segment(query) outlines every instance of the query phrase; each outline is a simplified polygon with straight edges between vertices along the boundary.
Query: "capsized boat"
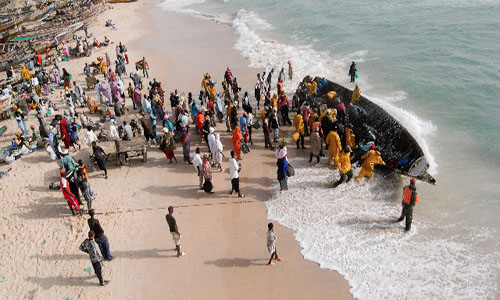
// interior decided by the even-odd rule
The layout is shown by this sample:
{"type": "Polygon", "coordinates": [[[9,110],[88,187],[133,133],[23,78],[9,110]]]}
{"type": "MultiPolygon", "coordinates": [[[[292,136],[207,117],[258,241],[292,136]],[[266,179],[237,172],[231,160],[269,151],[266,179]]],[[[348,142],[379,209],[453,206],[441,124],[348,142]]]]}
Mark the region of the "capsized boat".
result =
{"type": "MultiPolygon", "coordinates": [[[[429,164],[421,147],[405,127],[387,112],[382,108],[363,96],[361,96],[350,109],[354,109],[358,111],[357,117],[361,118],[358,122],[354,122],[354,132],[357,137],[364,122],[373,129],[375,143],[381,153],[382,158],[387,164],[386,168],[406,176],[414,178],[432,184],[436,184],[436,180],[432,175],[428,173],[429,164]]],[[[312,97],[312,102],[319,103],[327,103],[327,92],[335,91],[337,96],[333,100],[338,99],[343,102],[349,111],[349,105],[353,91],[343,86],[323,78],[316,77],[313,81],[316,81],[318,86],[316,95],[312,97]]]]}

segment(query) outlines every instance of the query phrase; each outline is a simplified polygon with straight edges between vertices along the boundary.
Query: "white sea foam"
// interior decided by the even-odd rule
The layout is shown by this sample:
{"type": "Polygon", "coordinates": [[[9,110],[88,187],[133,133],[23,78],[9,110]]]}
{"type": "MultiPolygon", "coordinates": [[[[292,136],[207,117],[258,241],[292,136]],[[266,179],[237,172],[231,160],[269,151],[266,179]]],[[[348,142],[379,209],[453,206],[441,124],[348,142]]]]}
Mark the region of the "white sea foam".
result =
{"type": "Polygon", "coordinates": [[[201,4],[205,2],[204,0],[165,0],[160,3],[157,5],[164,9],[169,11],[180,12],[192,13],[196,13],[198,11],[188,8],[189,6],[197,4],[201,4]]]}
{"type": "MultiPolygon", "coordinates": [[[[335,189],[331,188],[332,181],[339,179],[337,173],[320,166],[310,167],[307,162],[300,160],[294,163],[297,174],[289,179],[289,191],[274,196],[267,203],[268,217],[296,231],[296,238],[301,246],[304,257],[319,263],[321,267],[336,270],[348,280],[353,296],[360,299],[483,299],[494,298],[498,293],[498,277],[500,256],[498,252],[490,253],[481,252],[475,245],[486,238],[480,234],[484,229],[467,229],[472,233],[458,236],[441,236],[439,228],[416,215],[412,229],[409,233],[403,233],[403,223],[392,223],[400,215],[400,196],[399,183],[396,177],[386,179],[376,173],[368,183],[350,182],[335,189]]],[[[454,231],[447,227],[446,232],[454,231]]]]}
{"type": "Polygon", "coordinates": [[[408,96],[405,92],[399,91],[401,92],[396,92],[387,96],[376,96],[364,95],[369,99],[376,104],[384,109],[404,126],[412,135],[420,146],[429,164],[429,173],[433,175],[437,175],[438,166],[434,157],[431,152],[426,139],[434,134],[437,129],[430,120],[422,120],[412,112],[395,105],[394,103],[404,99],[408,96]]]}
{"type": "MultiPolygon", "coordinates": [[[[291,60],[294,66],[294,81],[286,80],[284,86],[286,92],[293,92],[296,88],[298,83],[307,75],[325,77],[333,80],[338,83],[347,85],[347,77],[345,73],[351,61],[363,62],[368,52],[364,50],[355,52],[345,56],[332,58],[328,53],[318,51],[309,46],[292,46],[261,38],[256,31],[272,30],[272,26],[252,11],[240,10],[233,22],[233,26],[239,37],[235,46],[249,61],[251,67],[269,69],[274,68],[277,73],[281,67],[285,67],[287,61],[291,60]]],[[[391,104],[407,97],[406,92],[401,91],[380,97],[367,97],[375,103],[383,108],[404,125],[420,145],[430,166],[429,170],[434,176],[437,172],[437,164],[428,144],[425,138],[435,133],[436,128],[430,121],[422,120],[412,112],[391,104]]],[[[358,81],[363,88],[363,91],[370,90],[369,80],[361,77],[358,81]]]]}
{"type": "MultiPolygon", "coordinates": [[[[311,45],[296,45],[294,46],[280,43],[274,40],[267,39],[262,39],[257,32],[272,29],[272,26],[258,16],[255,12],[243,10],[239,10],[232,24],[239,37],[235,45],[235,49],[239,50],[244,57],[248,59],[251,67],[264,69],[268,70],[274,67],[277,74],[282,67],[288,75],[288,68],[287,61],[291,60],[294,71],[294,80],[285,80],[284,89],[288,92],[294,91],[301,80],[305,75],[319,76],[331,78],[338,72],[344,72],[344,61],[330,58],[327,53],[314,50],[311,45]]],[[[360,62],[366,52],[360,51],[352,55],[360,62]]]]}
{"type": "Polygon", "coordinates": [[[226,14],[213,14],[205,13],[191,7],[205,3],[205,0],[164,0],[157,5],[166,11],[175,12],[187,13],[194,17],[200,18],[221,23],[230,24],[232,17],[226,14]]]}

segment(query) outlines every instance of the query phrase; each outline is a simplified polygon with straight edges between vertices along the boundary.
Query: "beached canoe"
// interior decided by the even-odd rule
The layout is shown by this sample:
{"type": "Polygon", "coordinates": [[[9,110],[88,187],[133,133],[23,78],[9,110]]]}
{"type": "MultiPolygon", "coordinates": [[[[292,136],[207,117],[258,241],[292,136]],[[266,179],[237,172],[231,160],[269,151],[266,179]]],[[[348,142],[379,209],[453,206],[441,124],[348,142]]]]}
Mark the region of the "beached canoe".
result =
{"type": "Polygon", "coordinates": [[[135,2],[138,0],[108,0],[108,3],[126,3],[135,2]]]}
{"type": "MultiPolygon", "coordinates": [[[[384,160],[387,164],[386,168],[407,176],[435,185],[436,181],[428,172],[429,166],[424,153],[418,143],[403,125],[382,108],[362,95],[355,104],[359,109],[361,117],[374,131],[376,136],[375,143],[379,149],[384,160]]],[[[312,100],[318,103],[325,102],[327,93],[334,90],[337,94],[347,107],[350,102],[352,94],[351,90],[338,84],[322,78],[318,77],[314,79],[318,84],[317,94],[312,100]]],[[[355,134],[359,134],[361,127],[355,125],[354,130],[355,134]]]]}

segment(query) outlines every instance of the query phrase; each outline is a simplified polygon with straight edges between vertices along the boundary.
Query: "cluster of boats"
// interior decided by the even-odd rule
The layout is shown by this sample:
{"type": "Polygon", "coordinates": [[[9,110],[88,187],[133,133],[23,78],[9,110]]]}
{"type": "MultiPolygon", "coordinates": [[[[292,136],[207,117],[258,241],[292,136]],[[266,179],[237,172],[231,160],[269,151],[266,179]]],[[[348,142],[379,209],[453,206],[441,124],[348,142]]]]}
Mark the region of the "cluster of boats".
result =
{"type": "Polygon", "coordinates": [[[13,9],[8,9],[0,5],[0,71],[3,71],[11,67],[19,64],[27,60],[37,54],[44,53],[49,49],[56,46],[60,43],[73,37],[74,33],[90,22],[105,9],[105,1],[101,0],[81,0],[75,1],[68,0],[64,1],[45,1],[41,3],[13,9]]]}

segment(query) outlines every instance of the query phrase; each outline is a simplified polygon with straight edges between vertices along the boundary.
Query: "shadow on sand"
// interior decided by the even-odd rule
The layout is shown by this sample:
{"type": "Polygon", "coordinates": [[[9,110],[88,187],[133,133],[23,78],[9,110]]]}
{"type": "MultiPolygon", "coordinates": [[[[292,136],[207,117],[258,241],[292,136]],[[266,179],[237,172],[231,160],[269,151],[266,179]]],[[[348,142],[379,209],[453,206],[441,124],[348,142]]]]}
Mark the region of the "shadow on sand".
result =
{"type": "Polygon", "coordinates": [[[212,261],[205,261],[204,263],[207,265],[213,265],[217,267],[223,268],[236,267],[248,267],[251,265],[265,266],[267,263],[268,259],[255,259],[233,258],[222,258],[224,259],[220,259],[212,261]]]}

